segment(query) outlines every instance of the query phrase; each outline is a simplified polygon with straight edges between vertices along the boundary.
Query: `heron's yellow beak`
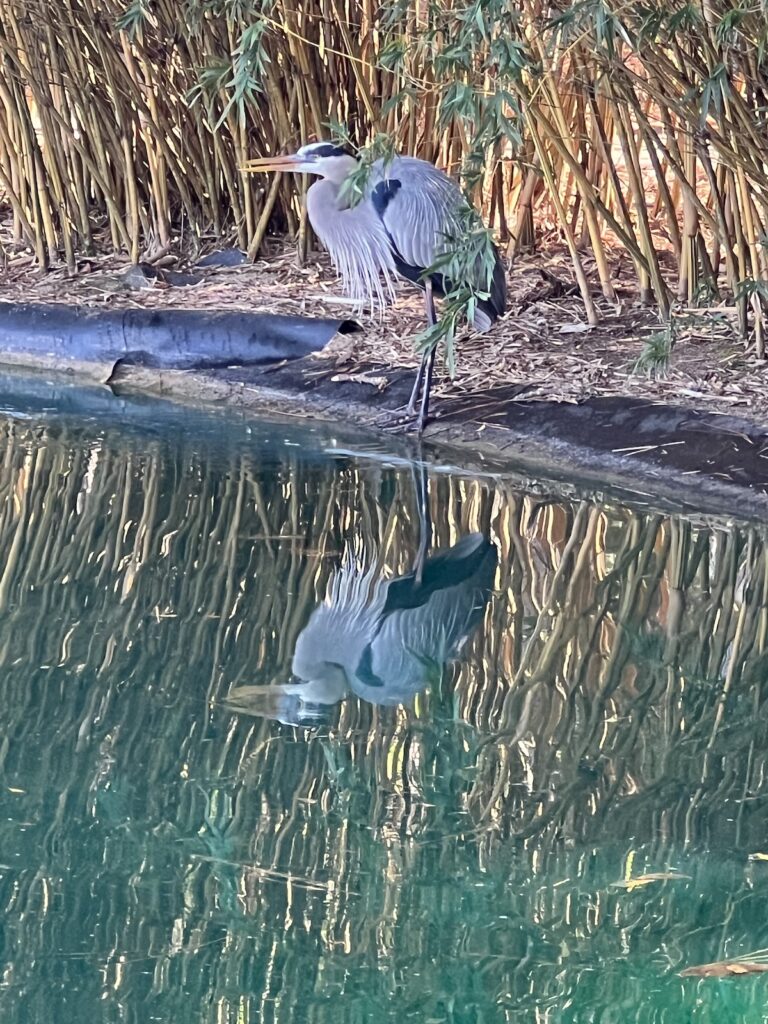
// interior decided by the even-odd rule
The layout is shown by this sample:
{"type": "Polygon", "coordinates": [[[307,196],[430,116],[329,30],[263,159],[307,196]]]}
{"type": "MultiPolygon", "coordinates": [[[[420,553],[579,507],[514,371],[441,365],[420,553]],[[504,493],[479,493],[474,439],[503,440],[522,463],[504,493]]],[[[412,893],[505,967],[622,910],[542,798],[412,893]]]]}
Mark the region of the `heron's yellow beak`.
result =
{"type": "Polygon", "coordinates": [[[244,173],[259,173],[277,171],[296,171],[305,162],[302,158],[295,155],[274,155],[274,156],[259,158],[247,161],[241,168],[244,173]]]}

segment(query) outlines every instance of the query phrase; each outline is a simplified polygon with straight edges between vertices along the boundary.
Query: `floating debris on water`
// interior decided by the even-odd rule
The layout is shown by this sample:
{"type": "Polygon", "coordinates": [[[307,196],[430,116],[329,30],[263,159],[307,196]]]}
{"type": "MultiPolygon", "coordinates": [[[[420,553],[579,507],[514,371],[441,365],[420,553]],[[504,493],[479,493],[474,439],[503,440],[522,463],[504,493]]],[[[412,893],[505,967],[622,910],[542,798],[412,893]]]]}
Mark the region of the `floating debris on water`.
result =
{"type": "Polygon", "coordinates": [[[691,876],[681,873],[669,871],[670,872],[662,872],[650,873],[630,878],[620,880],[611,884],[611,888],[617,888],[624,889],[628,891],[655,883],[677,880],[682,880],[691,881],[691,876]]]}

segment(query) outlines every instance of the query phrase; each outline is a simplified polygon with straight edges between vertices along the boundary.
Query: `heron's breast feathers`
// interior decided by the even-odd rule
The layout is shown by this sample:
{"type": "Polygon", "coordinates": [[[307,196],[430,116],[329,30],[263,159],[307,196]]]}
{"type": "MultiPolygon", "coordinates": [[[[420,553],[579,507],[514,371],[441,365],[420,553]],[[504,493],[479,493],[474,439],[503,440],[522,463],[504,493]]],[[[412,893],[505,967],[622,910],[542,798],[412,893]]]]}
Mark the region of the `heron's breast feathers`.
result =
{"type": "Polygon", "coordinates": [[[353,207],[343,208],[339,201],[339,186],[329,180],[319,180],[308,189],[307,210],[310,223],[327,250],[344,284],[345,290],[350,297],[362,304],[367,302],[381,310],[394,299],[396,270],[387,231],[370,203],[365,200],[353,207]]]}

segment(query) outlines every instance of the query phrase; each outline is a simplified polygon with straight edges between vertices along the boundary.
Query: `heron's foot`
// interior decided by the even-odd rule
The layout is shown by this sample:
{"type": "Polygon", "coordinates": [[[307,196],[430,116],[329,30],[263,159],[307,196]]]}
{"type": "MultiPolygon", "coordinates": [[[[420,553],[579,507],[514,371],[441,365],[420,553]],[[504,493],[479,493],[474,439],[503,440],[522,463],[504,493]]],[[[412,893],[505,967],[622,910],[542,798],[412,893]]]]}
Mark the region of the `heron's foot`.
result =
{"type": "Polygon", "coordinates": [[[418,410],[414,403],[410,402],[404,405],[399,406],[394,409],[384,411],[377,421],[377,424],[385,429],[392,429],[394,430],[406,427],[415,420],[418,410]]]}
{"type": "Polygon", "coordinates": [[[377,422],[380,428],[387,432],[394,433],[414,432],[419,434],[423,432],[426,421],[422,422],[419,410],[406,406],[387,413],[377,422]]]}

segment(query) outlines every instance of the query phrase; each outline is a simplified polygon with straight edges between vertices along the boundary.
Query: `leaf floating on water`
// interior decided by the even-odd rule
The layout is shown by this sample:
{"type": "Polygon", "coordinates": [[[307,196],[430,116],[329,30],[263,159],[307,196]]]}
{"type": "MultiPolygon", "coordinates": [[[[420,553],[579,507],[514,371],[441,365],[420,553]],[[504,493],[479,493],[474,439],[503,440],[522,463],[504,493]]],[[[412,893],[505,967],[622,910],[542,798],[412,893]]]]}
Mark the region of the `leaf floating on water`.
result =
{"type": "Polygon", "coordinates": [[[764,963],[745,960],[722,961],[689,967],[679,972],[679,977],[718,978],[722,978],[763,973],[768,972],[768,963],[764,963]]]}
{"type": "Polygon", "coordinates": [[[618,888],[630,891],[658,882],[678,880],[691,880],[691,876],[676,872],[662,872],[650,873],[620,880],[616,882],[612,883],[612,888],[618,888]]]}

